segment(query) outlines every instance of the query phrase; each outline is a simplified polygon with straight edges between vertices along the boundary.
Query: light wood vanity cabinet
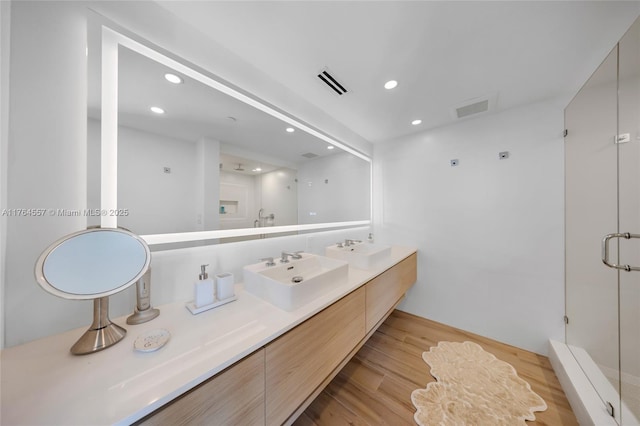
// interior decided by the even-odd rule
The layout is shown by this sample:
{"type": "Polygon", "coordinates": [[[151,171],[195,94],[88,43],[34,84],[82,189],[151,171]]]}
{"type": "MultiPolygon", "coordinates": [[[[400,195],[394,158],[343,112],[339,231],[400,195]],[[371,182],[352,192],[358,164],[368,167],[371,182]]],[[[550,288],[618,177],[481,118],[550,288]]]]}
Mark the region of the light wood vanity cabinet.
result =
{"type": "Polygon", "coordinates": [[[365,285],[366,291],[366,329],[367,333],[376,327],[396,305],[407,291],[415,282],[417,278],[417,254],[415,253],[410,256],[370,281],[365,285]]]}
{"type": "Polygon", "coordinates": [[[293,329],[266,346],[266,415],[267,425],[278,425],[283,423],[335,369],[365,336],[365,289],[361,287],[293,329]]]}
{"type": "Polygon", "coordinates": [[[331,380],[366,341],[377,327],[390,313],[417,278],[417,255],[414,253],[386,271],[247,357],[138,422],[147,425],[184,425],[188,424],[225,425],[277,425],[291,423],[295,418],[331,380]]]}
{"type": "Polygon", "coordinates": [[[264,363],[265,353],[264,349],[260,349],[166,405],[149,416],[140,420],[137,424],[150,425],[265,425],[264,393],[265,373],[264,363]]]}

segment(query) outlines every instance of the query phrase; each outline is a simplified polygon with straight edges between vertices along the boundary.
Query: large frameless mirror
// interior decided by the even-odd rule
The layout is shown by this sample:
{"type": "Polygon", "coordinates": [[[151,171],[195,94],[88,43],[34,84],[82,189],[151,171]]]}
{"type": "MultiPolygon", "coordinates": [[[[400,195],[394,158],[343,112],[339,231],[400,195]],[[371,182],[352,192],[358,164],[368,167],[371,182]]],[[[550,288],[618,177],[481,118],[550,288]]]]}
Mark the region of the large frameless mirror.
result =
{"type": "Polygon", "coordinates": [[[217,81],[208,73],[165,52],[102,25],[93,25],[90,30],[89,81],[89,206],[107,213],[99,218],[102,226],[122,226],[142,236],[150,245],[191,242],[226,242],[332,228],[369,225],[371,210],[371,163],[368,157],[269,106],[217,81]]]}

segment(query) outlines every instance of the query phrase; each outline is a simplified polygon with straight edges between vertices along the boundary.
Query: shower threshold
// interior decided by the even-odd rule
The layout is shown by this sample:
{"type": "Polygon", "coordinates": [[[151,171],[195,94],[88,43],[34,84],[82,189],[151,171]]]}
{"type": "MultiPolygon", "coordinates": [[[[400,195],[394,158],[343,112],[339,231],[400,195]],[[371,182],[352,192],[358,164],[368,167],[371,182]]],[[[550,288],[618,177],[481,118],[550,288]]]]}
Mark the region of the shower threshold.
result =
{"type": "MultiPolygon", "coordinates": [[[[619,396],[614,387],[584,349],[557,341],[550,340],[549,359],[566,395],[579,423],[583,425],[618,426],[618,422],[610,416],[603,399],[611,403],[617,410],[619,406],[619,396]],[[602,392],[602,397],[596,391],[594,385],[602,392]]],[[[640,425],[638,419],[626,405],[622,404],[622,426],[640,425]]]]}

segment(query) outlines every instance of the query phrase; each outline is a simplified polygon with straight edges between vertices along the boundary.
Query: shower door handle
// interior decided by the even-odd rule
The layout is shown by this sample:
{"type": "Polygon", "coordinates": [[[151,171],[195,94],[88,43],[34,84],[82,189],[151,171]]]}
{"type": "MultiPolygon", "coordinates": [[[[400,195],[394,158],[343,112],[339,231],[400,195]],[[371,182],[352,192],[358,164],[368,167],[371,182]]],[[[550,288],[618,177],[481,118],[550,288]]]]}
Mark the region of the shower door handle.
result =
{"type": "Polygon", "coordinates": [[[622,265],[615,264],[609,261],[609,241],[614,238],[623,238],[625,239],[640,238],[640,234],[620,233],[613,233],[605,236],[602,241],[602,259],[603,263],[609,267],[616,269],[628,271],[640,271],[640,266],[622,265]]]}

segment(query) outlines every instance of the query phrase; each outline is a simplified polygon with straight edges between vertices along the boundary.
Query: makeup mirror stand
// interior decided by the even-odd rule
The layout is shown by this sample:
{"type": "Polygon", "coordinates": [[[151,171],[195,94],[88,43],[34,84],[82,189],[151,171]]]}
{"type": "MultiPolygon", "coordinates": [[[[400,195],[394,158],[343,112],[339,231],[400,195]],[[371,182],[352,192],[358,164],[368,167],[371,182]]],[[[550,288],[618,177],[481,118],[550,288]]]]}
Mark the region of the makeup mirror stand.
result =
{"type": "Polygon", "coordinates": [[[82,355],[92,353],[109,347],[115,344],[124,338],[126,334],[126,330],[111,321],[108,314],[109,310],[109,296],[93,299],[94,303],[93,321],[90,327],[70,349],[71,353],[75,355],[82,355]]]}
{"type": "Polygon", "coordinates": [[[38,283],[45,291],[62,298],[76,300],[94,300],[93,322],[90,327],[69,350],[74,355],[85,355],[105,349],[121,341],[126,335],[125,329],[111,322],[109,318],[109,296],[125,289],[140,279],[149,269],[151,254],[146,242],[138,236],[126,230],[114,228],[92,228],[70,234],[51,244],[40,256],[35,266],[35,276],[38,283]]]}

